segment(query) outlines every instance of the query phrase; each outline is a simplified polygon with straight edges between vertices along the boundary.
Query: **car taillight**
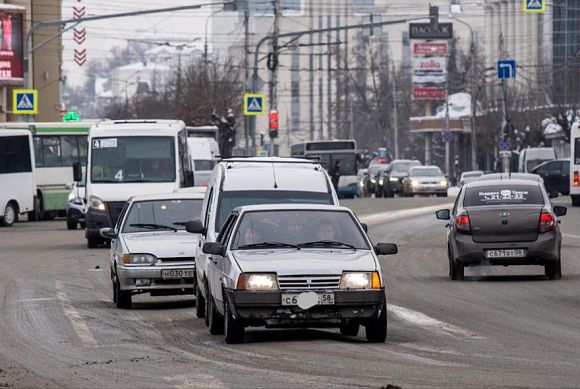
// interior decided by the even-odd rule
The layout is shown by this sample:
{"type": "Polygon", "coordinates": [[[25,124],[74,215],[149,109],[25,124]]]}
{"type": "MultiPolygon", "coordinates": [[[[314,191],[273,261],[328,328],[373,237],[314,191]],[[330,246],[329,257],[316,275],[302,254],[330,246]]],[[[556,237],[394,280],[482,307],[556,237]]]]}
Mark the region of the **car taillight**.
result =
{"type": "Polygon", "coordinates": [[[459,234],[471,235],[471,232],[470,219],[468,215],[457,215],[455,219],[455,228],[456,232],[461,233],[459,234]]]}
{"type": "Polygon", "coordinates": [[[550,213],[546,212],[544,212],[540,214],[539,231],[540,233],[552,231],[555,229],[556,220],[554,216],[550,213]]]}
{"type": "Polygon", "coordinates": [[[579,173],[578,171],[574,171],[573,176],[573,186],[576,187],[580,186],[580,182],[579,173]]]}

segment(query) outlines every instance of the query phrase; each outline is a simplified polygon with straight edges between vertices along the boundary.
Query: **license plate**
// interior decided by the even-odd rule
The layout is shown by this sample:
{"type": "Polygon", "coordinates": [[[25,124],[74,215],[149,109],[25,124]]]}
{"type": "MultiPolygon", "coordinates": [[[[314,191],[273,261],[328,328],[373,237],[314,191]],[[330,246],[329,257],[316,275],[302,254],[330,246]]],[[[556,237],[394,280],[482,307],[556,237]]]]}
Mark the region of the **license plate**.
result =
{"type": "MultiPolygon", "coordinates": [[[[300,293],[290,293],[286,294],[281,294],[281,302],[283,306],[294,306],[298,305],[298,298],[300,295],[300,293]]],[[[317,293],[318,299],[318,305],[334,305],[334,293],[317,293]]]]}
{"type": "Polygon", "coordinates": [[[501,249],[497,250],[486,250],[485,254],[487,258],[521,258],[526,256],[526,250],[524,249],[501,249]]]}
{"type": "Polygon", "coordinates": [[[165,280],[166,279],[174,279],[193,278],[194,276],[194,270],[173,269],[171,270],[162,270],[161,273],[161,278],[165,280]]]}

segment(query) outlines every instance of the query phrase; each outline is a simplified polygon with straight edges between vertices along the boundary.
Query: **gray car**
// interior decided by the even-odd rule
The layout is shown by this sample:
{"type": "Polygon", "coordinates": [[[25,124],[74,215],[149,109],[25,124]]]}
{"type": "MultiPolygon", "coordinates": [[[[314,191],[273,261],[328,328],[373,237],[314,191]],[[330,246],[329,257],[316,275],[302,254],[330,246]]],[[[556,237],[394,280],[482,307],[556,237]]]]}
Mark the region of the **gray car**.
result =
{"type": "Polygon", "coordinates": [[[557,217],[566,215],[566,207],[552,206],[542,183],[525,180],[502,180],[479,181],[467,184],[461,189],[452,212],[447,209],[437,211],[437,219],[448,220],[447,229],[449,273],[452,280],[461,280],[464,276],[464,267],[479,266],[537,265],[544,266],[546,276],[550,279],[561,279],[561,245],[562,239],[557,217]]]}

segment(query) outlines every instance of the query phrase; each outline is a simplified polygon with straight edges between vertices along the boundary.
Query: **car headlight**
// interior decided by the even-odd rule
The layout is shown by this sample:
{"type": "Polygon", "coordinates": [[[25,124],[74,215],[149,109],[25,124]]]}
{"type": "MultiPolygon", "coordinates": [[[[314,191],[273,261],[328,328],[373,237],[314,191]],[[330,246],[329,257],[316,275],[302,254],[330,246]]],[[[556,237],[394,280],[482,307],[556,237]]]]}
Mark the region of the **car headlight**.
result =
{"type": "Polygon", "coordinates": [[[383,179],[380,179],[379,181],[379,185],[383,185],[384,182],[383,179]]]}
{"type": "Polygon", "coordinates": [[[376,181],[374,178],[369,180],[371,181],[370,182],[374,184],[376,181]]]}
{"type": "Polygon", "coordinates": [[[381,283],[379,275],[377,271],[371,272],[343,272],[340,285],[340,289],[381,289],[381,283]]]}
{"type": "Polygon", "coordinates": [[[391,177],[390,176],[389,181],[393,182],[397,182],[400,180],[396,177],[391,177]]]}
{"type": "Polygon", "coordinates": [[[150,265],[154,264],[157,260],[156,256],[149,254],[125,254],[122,256],[122,260],[125,265],[132,265],[136,266],[143,265],[150,265]]]}
{"type": "Polygon", "coordinates": [[[449,182],[445,179],[443,179],[440,181],[440,185],[446,187],[447,187],[448,183],[449,182]]]}
{"type": "Polygon", "coordinates": [[[95,196],[90,196],[89,203],[89,207],[100,211],[105,211],[106,209],[105,203],[99,198],[95,196]]]}
{"type": "Polygon", "coordinates": [[[241,273],[238,279],[237,285],[236,289],[240,290],[257,291],[275,291],[279,289],[277,281],[276,273],[241,273]]]}
{"type": "Polygon", "coordinates": [[[364,182],[360,181],[359,183],[360,187],[364,187],[364,182]]]}
{"type": "Polygon", "coordinates": [[[74,192],[70,192],[68,196],[68,200],[69,202],[73,201],[76,197],[76,196],[74,192]]]}
{"type": "Polygon", "coordinates": [[[412,186],[417,186],[419,185],[419,181],[415,180],[412,180],[411,182],[412,186]]]}

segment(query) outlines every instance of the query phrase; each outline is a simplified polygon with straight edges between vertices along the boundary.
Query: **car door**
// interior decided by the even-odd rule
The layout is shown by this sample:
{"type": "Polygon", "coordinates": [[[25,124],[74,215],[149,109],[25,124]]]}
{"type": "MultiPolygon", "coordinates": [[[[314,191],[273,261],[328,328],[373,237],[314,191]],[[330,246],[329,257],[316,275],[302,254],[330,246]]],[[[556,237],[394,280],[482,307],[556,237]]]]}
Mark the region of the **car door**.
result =
{"type": "Polygon", "coordinates": [[[206,241],[211,241],[211,237],[208,239],[210,232],[209,223],[210,225],[213,203],[212,205],[214,192],[213,186],[208,187],[209,194],[207,199],[202,207],[202,219],[203,225],[206,231],[204,234],[200,234],[199,237],[196,259],[195,258],[196,266],[197,285],[198,285],[203,296],[205,293],[204,278],[207,278],[207,254],[203,253],[202,249],[203,245],[206,241]]]}
{"type": "Polygon", "coordinates": [[[123,244],[121,238],[121,229],[123,225],[125,217],[130,206],[130,202],[126,202],[125,206],[122,209],[116,224],[114,227],[114,230],[116,234],[116,238],[111,239],[110,245],[112,266],[114,267],[115,263],[119,263],[121,258],[123,254],[123,244]]]}
{"type": "Polygon", "coordinates": [[[561,174],[560,176],[558,189],[561,193],[565,195],[569,194],[570,188],[570,162],[568,161],[560,161],[562,165],[561,166],[561,174]]]}
{"type": "Polygon", "coordinates": [[[563,165],[562,161],[554,161],[547,164],[541,168],[542,172],[540,174],[543,176],[546,189],[549,194],[559,191],[561,185],[560,182],[562,179],[562,171],[563,165]]]}
{"type": "MultiPolygon", "coordinates": [[[[210,284],[210,292],[214,297],[219,307],[222,307],[223,299],[222,280],[224,276],[225,261],[229,259],[226,257],[213,254],[208,256],[208,278],[211,279],[210,284]]],[[[230,235],[238,216],[236,213],[232,213],[225,222],[216,240],[218,242],[224,245],[227,243],[230,235]]]]}

